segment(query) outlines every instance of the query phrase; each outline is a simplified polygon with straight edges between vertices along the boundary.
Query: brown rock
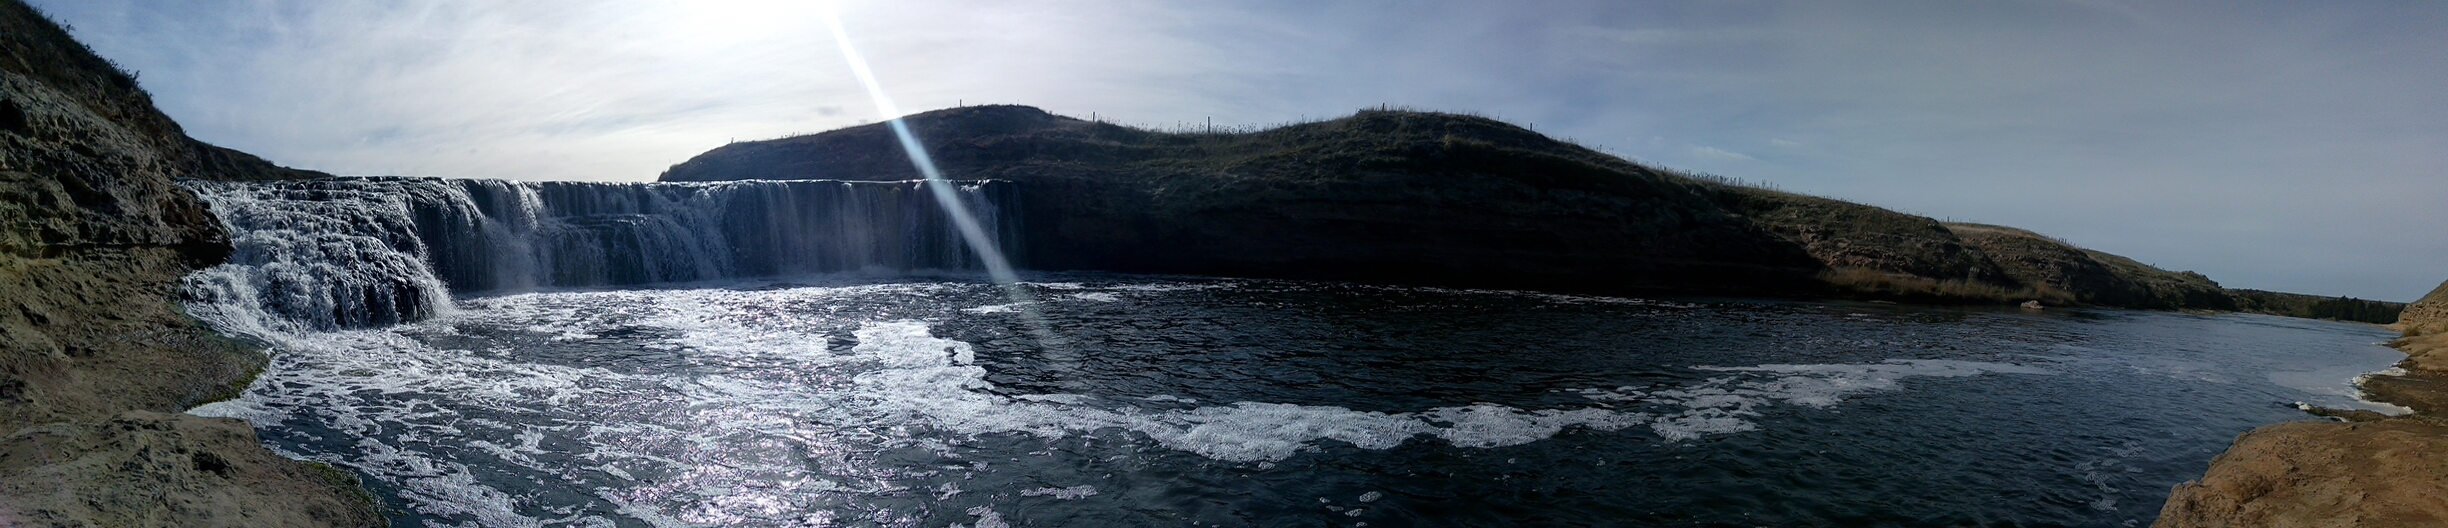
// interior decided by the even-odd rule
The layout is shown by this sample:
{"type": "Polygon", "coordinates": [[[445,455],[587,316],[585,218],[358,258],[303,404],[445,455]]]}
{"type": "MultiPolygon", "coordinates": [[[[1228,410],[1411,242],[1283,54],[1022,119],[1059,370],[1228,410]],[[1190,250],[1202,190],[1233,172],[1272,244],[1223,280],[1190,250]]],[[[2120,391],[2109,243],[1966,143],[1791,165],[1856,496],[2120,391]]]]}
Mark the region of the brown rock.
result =
{"type": "Polygon", "coordinates": [[[2448,488],[2441,485],[2448,472],[2448,427],[2424,421],[2398,419],[2375,423],[2295,422],[2264,427],[2241,435],[2231,449],[2216,458],[2204,478],[2177,486],[2154,526],[2173,528],[2252,527],[2383,527],[2448,526],[2448,488]]]}
{"type": "Polygon", "coordinates": [[[29,526],[321,527],[326,526],[383,526],[372,497],[358,489],[355,475],[333,467],[283,458],[262,447],[250,425],[240,420],[132,410],[100,422],[56,423],[24,429],[0,440],[0,525],[29,526]]]}
{"type": "Polygon", "coordinates": [[[2448,282],[2444,282],[2417,302],[2408,305],[2400,315],[2398,322],[2409,336],[2427,334],[2448,333],[2448,282]]]}

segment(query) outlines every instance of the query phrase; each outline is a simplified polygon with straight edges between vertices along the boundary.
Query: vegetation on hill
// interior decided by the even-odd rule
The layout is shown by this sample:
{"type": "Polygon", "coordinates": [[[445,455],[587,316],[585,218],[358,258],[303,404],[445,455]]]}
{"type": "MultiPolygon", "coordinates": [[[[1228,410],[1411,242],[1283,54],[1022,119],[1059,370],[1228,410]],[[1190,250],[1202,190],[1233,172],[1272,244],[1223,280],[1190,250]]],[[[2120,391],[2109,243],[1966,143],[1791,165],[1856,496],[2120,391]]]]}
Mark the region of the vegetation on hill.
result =
{"type": "MultiPolygon", "coordinates": [[[[1421,112],[1369,111],[1347,118],[1244,133],[1167,133],[1060,117],[1027,107],[989,105],[932,112],[909,121],[944,170],[954,178],[1014,180],[1023,184],[1024,264],[1037,269],[1086,269],[1583,291],[1645,290],[1780,291],[1806,286],[1822,268],[1811,256],[1716,204],[1708,184],[1655,171],[1491,120],[1421,112]]],[[[918,177],[887,130],[873,125],[808,136],[726,146],[671,168],[664,180],[793,179],[899,180],[918,177]]]]}
{"type": "MultiPolygon", "coordinates": [[[[1019,250],[1027,267],[1302,278],[1601,292],[1656,290],[1803,294],[1925,302],[2081,304],[2156,309],[2253,310],[2369,319],[2385,307],[2288,302],[2267,294],[2243,300],[2197,272],[2173,272],[2010,227],[1940,221],[1861,204],[1749,186],[1728,178],[1649,167],[1483,117],[1403,110],[1365,110],[1348,117],[1261,129],[1160,131],[1057,116],[1024,105],[950,108],[906,118],[948,177],[1021,181],[1027,245],[1019,250]]],[[[902,180],[919,177],[884,124],[872,124],[816,134],[726,145],[674,166],[661,177],[666,181],[778,179],[902,180]]]]}
{"type": "Polygon", "coordinates": [[[2365,300],[2346,297],[2328,297],[2247,289],[2232,289],[2227,292],[2236,300],[2240,311],[2307,318],[2383,324],[2395,323],[2407,305],[2393,302],[2365,300]]]}

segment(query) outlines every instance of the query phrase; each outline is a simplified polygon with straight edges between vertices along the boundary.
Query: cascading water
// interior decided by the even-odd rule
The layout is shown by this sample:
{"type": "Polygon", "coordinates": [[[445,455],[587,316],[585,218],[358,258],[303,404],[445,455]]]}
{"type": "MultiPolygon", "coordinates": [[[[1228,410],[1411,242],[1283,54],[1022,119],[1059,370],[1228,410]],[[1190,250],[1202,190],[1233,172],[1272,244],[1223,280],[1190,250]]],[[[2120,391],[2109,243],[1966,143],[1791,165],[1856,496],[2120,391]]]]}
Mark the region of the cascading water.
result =
{"type": "MultiPolygon", "coordinates": [[[[982,270],[983,265],[920,182],[748,181],[718,183],[579,183],[394,177],[329,179],[276,183],[184,182],[213,206],[233,234],[235,250],[229,262],[189,277],[190,310],[236,333],[375,327],[418,320],[450,310],[450,294],[643,284],[824,273],[887,273],[982,270]]],[[[1016,189],[1005,181],[959,182],[964,204],[1006,248],[1016,247],[1017,224],[1005,216],[1016,189]]]]}

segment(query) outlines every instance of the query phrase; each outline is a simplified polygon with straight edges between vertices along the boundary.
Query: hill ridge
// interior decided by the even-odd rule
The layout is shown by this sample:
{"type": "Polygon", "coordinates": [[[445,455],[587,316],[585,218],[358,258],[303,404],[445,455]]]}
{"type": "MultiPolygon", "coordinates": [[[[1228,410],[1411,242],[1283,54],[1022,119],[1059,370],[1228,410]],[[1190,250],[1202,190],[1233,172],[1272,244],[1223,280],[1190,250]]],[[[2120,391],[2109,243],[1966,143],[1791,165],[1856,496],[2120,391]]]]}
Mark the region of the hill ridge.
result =
{"type": "MultiPolygon", "coordinates": [[[[2287,315],[2393,320],[2399,304],[2225,288],[2199,273],[2170,271],[2007,226],[1947,222],[1858,203],[1739,184],[1737,180],[1644,165],[1483,116],[1428,111],[1367,109],[1347,116],[1259,129],[1160,131],[1057,115],[1026,105],[989,105],[939,109],[903,117],[948,177],[1021,182],[1032,268],[1233,275],[1540,289],[1598,293],[1646,291],[1827,296],[1924,302],[2077,304],[2152,309],[2244,310],[2287,315]],[[2356,309],[2311,309],[2327,301],[2347,302],[2356,309]]],[[[724,145],[669,168],[661,181],[760,179],[898,180],[918,177],[884,123],[874,123],[812,134],[724,145]]]]}

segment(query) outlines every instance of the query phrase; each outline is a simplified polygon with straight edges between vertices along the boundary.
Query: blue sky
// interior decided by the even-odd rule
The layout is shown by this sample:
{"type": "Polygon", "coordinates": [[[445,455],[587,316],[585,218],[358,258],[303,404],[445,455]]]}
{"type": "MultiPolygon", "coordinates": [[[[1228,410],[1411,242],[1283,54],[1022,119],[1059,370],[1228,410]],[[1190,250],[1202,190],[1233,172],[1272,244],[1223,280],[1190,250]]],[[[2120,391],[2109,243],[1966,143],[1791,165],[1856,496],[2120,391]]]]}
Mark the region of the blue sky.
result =
{"type": "MultiPolygon", "coordinates": [[[[974,2],[850,0],[837,6],[846,28],[901,108],[914,112],[966,103],[1023,103],[1070,115],[1165,126],[1176,123],[1261,124],[1337,116],[1381,104],[1489,115],[1631,158],[1936,217],[2019,226],[2171,269],[2200,271],[2229,286],[2410,301],[2448,277],[2448,69],[2448,2],[2124,2],[2116,0],[1656,2],[974,2]]],[[[562,180],[648,181],[670,165],[727,142],[822,131],[879,119],[823,27],[819,3],[769,0],[384,0],[31,0],[104,55],[136,70],[161,107],[199,138],[292,165],[340,173],[562,180]]]]}

